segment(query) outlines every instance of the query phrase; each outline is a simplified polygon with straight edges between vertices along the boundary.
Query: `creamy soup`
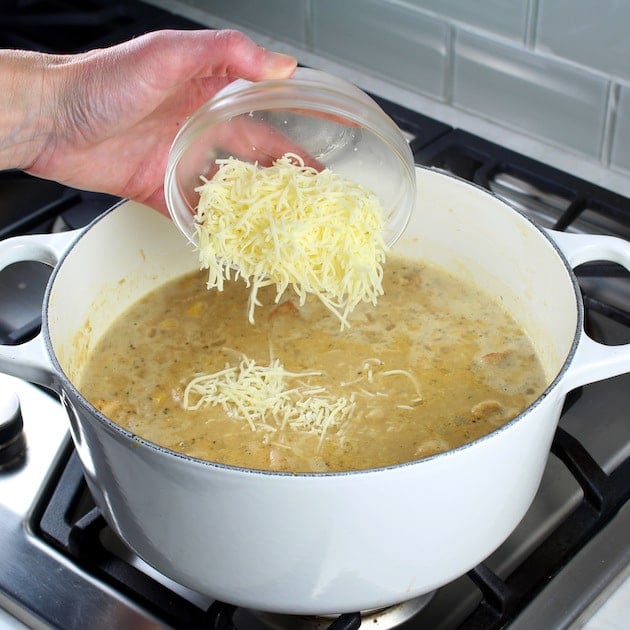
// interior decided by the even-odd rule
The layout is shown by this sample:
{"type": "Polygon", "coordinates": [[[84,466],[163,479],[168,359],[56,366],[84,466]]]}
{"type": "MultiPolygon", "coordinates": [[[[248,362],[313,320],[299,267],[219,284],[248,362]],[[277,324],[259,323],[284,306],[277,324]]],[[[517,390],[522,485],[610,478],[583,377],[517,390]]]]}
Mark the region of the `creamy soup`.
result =
{"type": "Polygon", "coordinates": [[[361,303],[350,316],[351,327],[341,331],[338,319],[316,299],[309,299],[303,307],[289,297],[275,305],[275,287],[260,289],[255,324],[247,323],[249,291],[242,282],[227,282],[223,292],[208,291],[199,272],[170,282],[137,302],[112,325],[93,352],[81,377],[80,392],[112,420],[146,440],[193,457],[248,468],[297,472],[328,472],[381,467],[418,459],[462,445],[495,429],[525,409],[546,387],[545,375],[529,339],[494,299],[470,284],[433,265],[390,254],[383,279],[384,294],[376,306],[361,303]],[[302,400],[294,400],[291,421],[267,409],[260,418],[232,401],[214,399],[187,387],[193,379],[236,371],[246,363],[262,366],[280,365],[288,374],[284,389],[301,393],[302,400]],[[346,401],[343,411],[334,411],[334,401],[346,401]],[[309,407],[310,413],[297,411],[298,405],[309,407]],[[324,406],[328,415],[317,418],[324,406]],[[326,400],[322,407],[312,402],[326,400]]]}

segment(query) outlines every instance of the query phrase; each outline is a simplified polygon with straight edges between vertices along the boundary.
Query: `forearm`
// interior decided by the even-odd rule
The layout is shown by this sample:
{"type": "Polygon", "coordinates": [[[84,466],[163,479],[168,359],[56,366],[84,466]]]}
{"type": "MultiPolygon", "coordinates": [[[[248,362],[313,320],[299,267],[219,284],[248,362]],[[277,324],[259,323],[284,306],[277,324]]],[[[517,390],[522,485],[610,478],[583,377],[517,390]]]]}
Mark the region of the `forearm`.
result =
{"type": "Polygon", "coordinates": [[[55,57],[32,52],[1,50],[0,55],[0,170],[12,168],[26,169],[34,162],[51,133],[51,124],[53,120],[55,90],[49,90],[53,78],[49,70],[55,63],[55,57]]]}

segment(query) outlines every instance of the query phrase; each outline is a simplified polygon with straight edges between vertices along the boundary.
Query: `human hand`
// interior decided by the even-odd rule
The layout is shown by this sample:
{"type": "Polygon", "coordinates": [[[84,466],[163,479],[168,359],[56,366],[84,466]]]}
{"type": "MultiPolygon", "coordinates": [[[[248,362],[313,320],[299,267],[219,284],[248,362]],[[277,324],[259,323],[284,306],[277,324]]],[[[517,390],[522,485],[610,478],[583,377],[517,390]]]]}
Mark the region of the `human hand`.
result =
{"type": "Polygon", "coordinates": [[[176,133],[187,117],[235,77],[253,80],[289,78],[297,64],[292,57],[264,50],[238,31],[196,31],[163,31],[152,33],[113,47],[75,55],[52,55],[3,51],[0,59],[0,101],[9,104],[0,118],[0,168],[19,168],[34,175],[83,189],[105,192],[139,201],[165,212],[163,181],[169,148],[176,133]]]}

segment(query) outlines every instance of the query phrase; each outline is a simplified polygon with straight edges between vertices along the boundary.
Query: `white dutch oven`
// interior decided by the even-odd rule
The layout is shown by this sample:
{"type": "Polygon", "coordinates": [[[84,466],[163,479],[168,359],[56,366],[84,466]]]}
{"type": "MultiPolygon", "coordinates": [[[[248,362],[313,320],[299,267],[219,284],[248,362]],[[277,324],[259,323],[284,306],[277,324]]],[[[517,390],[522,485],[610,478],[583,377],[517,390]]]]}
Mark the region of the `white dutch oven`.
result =
{"type": "Polygon", "coordinates": [[[59,393],[69,415],[71,431],[91,491],[109,524],[137,554],[167,576],[213,598],[255,609],[284,613],[329,614],[377,608],[425,594],[466,572],[496,549],[523,518],[539,485],[565,395],[576,386],[630,371],[630,346],[604,347],[584,334],[582,304],[572,267],[588,260],[605,259],[630,267],[630,243],[610,237],[578,236],[543,231],[490,194],[444,174],[418,168],[417,212],[396,248],[421,257],[428,257],[489,289],[531,334],[551,382],[544,394],[521,415],[493,433],[464,447],[417,462],[383,469],[341,474],[279,474],[226,467],[184,457],[146,442],[119,428],[84,400],[73,384],[91,347],[113,319],[146,291],[196,266],[196,256],[170,221],[137,203],[123,203],[83,231],[57,235],[19,237],[0,243],[0,267],[19,260],[37,259],[55,266],[45,297],[42,334],[22,346],[0,348],[0,368],[10,374],[46,385],[59,393]]]}

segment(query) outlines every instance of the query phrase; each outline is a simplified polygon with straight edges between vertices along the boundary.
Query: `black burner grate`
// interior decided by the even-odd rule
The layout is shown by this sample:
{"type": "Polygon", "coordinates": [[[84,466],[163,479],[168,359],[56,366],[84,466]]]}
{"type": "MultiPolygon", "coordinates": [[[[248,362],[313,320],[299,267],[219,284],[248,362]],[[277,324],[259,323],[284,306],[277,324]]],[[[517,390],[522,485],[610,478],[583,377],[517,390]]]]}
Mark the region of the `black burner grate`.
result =
{"type": "Polygon", "coordinates": [[[456,129],[414,152],[416,163],[442,169],[493,192],[511,202],[543,226],[559,230],[583,232],[593,234],[601,233],[630,238],[630,199],[543,163],[527,157],[461,130],[456,129]]]}
{"type": "Polygon", "coordinates": [[[131,2],[98,0],[5,0],[0,18],[0,47],[33,50],[54,53],[75,53],[98,47],[116,44],[148,31],[164,28],[199,28],[194,22],[142,2],[131,2]]]}

